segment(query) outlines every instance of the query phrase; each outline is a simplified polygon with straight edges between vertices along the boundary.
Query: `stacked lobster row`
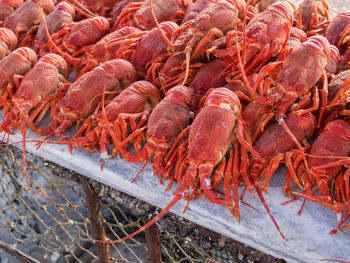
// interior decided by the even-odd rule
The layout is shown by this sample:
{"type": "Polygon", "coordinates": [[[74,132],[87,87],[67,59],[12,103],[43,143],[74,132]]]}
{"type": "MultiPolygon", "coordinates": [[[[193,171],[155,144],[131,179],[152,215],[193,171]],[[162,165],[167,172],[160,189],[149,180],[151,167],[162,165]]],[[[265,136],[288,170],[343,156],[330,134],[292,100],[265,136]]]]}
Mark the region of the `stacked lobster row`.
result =
{"type": "Polygon", "coordinates": [[[294,198],[303,197],[332,208],[334,212],[347,214],[333,232],[337,231],[350,215],[350,171],[345,169],[350,151],[350,131],[348,111],[350,75],[349,66],[350,12],[341,13],[332,19],[328,17],[329,8],[326,0],[304,0],[297,10],[289,1],[264,1],[246,2],[242,0],[138,0],[88,0],[56,3],[51,0],[37,0],[17,1],[1,0],[0,5],[0,17],[3,26],[0,30],[0,103],[4,112],[4,120],[0,125],[4,141],[14,127],[23,134],[23,149],[25,157],[25,134],[28,127],[40,136],[47,136],[38,144],[47,143],[67,144],[70,148],[83,147],[89,151],[100,150],[102,159],[121,154],[129,162],[151,162],[160,182],[170,179],[168,189],[175,180],[178,184],[173,200],[158,216],[134,235],[153,223],[181,199],[190,200],[203,196],[211,202],[226,205],[234,216],[240,219],[238,186],[242,183],[253,196],[255,190],[276,226],[283,236],[264,199],[262,190],[266,190],[270,179],[281,162],[285,162],[288,170],[284,192],[294,198]],[[70,139],[65,132],[76,123],[77,131],[70,139]],[[43,127],[40,123],[49,110],[50,125],[43,127]],[[291,192],[291,180],[304,193],[291,192]],[[47,140],[54,135],[60,140],[55,142],[47,140]],[[309,143],[311,137],[316,138],[311,147],[309,143]],[[320,195],[313,193],[316,187],[320,195]],[[224,193],[217,189],[220,184],[224,193]]]}

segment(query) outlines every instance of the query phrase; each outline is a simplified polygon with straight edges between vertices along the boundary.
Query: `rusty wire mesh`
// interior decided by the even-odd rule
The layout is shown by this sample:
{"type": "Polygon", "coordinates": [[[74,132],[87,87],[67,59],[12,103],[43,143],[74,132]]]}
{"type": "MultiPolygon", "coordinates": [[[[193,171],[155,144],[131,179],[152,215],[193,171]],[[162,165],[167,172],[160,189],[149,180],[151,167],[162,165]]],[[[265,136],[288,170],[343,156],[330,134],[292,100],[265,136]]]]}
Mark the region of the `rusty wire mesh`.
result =
{"type": "MultiPolygon", "coordinates": [[[[13,146],[0,147],[0,241],[40,262],[98,262],[99,258],[94,243],[91,238],[91,224],[87,221],[88,215],[85,198],[80,181],[81,176],[34,155],[27,154],[27,169],[29,182],[33,189],[41,193],[46,193],[51,199],[41,197],[28,190],[22,169],[22,152],[13,146]]],[[[243,245],[213,233],[190,222],[169,214],[157,222],[160,232],[162,258],[163,262],[266,262],[279,261],[258,251],[247,248],[243,245]]],[[[90,184],[98,195],[102,205],[102,213],[107,237],[112,240],[117,239],[135,231],[158,211],[155,207],[94,181],[90,180],[90,184]]],[[[144,233],[122,243],[109,245],[111,262],[148,262],[148,253],[144,233]]],[[[0,249],[0,261],[18,262],[8,254],[4,253],[0,249]]]]}

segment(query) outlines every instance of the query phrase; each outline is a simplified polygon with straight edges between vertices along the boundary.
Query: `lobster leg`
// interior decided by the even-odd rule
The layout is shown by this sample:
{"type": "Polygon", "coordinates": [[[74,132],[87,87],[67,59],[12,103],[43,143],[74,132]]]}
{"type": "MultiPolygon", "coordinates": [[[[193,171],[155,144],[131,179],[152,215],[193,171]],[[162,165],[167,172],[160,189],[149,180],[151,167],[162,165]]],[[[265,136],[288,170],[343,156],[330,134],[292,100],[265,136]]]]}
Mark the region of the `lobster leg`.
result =
{"type": "Polygon", "coordinates": [[[239,201],[239,195],[238,191],[239,181],[239,151],[239,146],[237,142],[235,142],[234,145],[234,154],[232,166],[232,181],[231,185],[233,193],[232,197],[235,204],[234,207],[236,217],[238,222],[240,221],[239,201]]]}
{"type": "Polygon", "coordinates": [[[225,170],[226,166],[227,163],[225,157],[217,166],[213,179],[212,178],[211,183],[212,187],[215,187],[220,184],[220,183],[224,177],[225,170]]]}
{"type": "Polygon", "coordinates": [[[262,185],[261,184],[261,188],[266,194],[267,192],[267,186],[273,174],[276,170],[278,167],[280,163],[283,159],[284,158],[284,154],[278,154],[272,159],[271,160],[267,169],[266,176],[266,177],[262,185]]]}
{"type": "MultiPolygon", "coordinates": [[[[224,172],[224,184],[223,186],[225,198],[227,202],[232,202],[232,200],[230,192],[230,184],[233,176],[232,171],[233,171],[234,153],[233,147],[231,147],[229,155],[230,156],[228,161],[227,162],[226,168],[224,172]]],[[[228,208],[232,215],[234,216],[235,214],[232,206],[229,206],[228,208]]],[[[235,206],[237,205],[235,202],[235,206]]]]}
{"type": "Polygon", "coordinates": [[[313,101],[313,105],[312,107],[308,109],[303,109],[292,112],[298,115],[308,114],[309,113],[315,111],[319,108],[319,95],[318,88],[316,87],[314,87],[314,94],[313,101]]]}

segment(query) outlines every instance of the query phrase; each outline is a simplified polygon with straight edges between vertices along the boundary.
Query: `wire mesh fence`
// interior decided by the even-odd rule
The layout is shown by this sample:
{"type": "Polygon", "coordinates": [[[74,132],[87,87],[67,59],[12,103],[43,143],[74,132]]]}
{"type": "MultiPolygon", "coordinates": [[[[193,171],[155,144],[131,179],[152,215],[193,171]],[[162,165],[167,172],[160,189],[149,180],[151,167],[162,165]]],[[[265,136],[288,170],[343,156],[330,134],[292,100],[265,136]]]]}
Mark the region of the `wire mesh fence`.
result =
{"type": "MultiPolygon", "coordinates": [[[[95,216],[98,220],[100,212],[102,220],[101,226],[106,233],[106,238],[110,240],[119,239],[138,229],[159,212],[156,208],[148,204],[95,181],[89,180],[82,176],[31,154],[27,155],[28,182],[34,190],[42,194],[46,194],[49,198],[42,197],[28,190],[28,186],[22,172],[22,152],[14,146],[0,147],[0,233],[0,262],[85,262],[150,262],[152,253],[147,245],[145,233],[140,234],[121,243],[107,245],[104,249],[93,241],[92,235],[96,235],[89,216],[95,216]]],[[[191,222],[169,213],[157,222],[159,230],[161,258],[163,262],[283,262],[198,226],[191,222]]]]}

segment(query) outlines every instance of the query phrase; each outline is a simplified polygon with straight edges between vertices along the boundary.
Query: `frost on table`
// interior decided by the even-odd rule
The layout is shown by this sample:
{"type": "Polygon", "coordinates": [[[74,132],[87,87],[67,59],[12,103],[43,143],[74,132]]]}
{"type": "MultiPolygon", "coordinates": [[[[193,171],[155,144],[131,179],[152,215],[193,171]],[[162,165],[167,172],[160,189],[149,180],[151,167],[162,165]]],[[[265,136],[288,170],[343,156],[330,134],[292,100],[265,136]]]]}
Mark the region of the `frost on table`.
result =
{"type": "MultiPolygon", "coordinates": [[[[259,200],[253,198],[246,192],[244,200],[261,212],[263,216],[247,206],[241,204],[241,223],[237,222],[225,206],[217,205],[212,206],[207,200],[200,198],[191,202],[185,214],[182,213],[186,203],[182,200],[172,208],[172,212],[193,222],[278,258],[282,258],[289,262],[321,262],[313,259],[327,259],[350,260],[350,256],[348,250],[350,242],[350,231],[340,232],[335,235],[329,235],[329,231],[338,223],[337,217],[331,210],[311,202],[307,202],[301,216],[296,215],[302,203],[300,199],[282,207],[281,203],[290,199],[283,195],[283,187],[285,170],[281,169],[272,179],[268,189],[268,193],[265,198],[286,239],[283,240],[259,200]]],[[[148,165],[138,178],[135,183],[129,183],[139,170],[143,164],[130,164],[119,158],[105,160],[103,172],[100,168],[100,157],[98,153],[92,154],[80,149],[75,149],[71,155],[65,145],[43,144],[39,150],[35,150],[35,144],[27,142],[28,151],[80,173],[161,208],[165,207],[172,200],[172,193],[176,187],[176,184],[166,193],[165,186],[160,184],[153,173],[152,168],[148,165]]],[[[20,141],[22,136],[17,132],[9,138],[11,142],[20,141]]],[[[28,131],[28,139],[37,138],[32,132],[28,131]]]]}

